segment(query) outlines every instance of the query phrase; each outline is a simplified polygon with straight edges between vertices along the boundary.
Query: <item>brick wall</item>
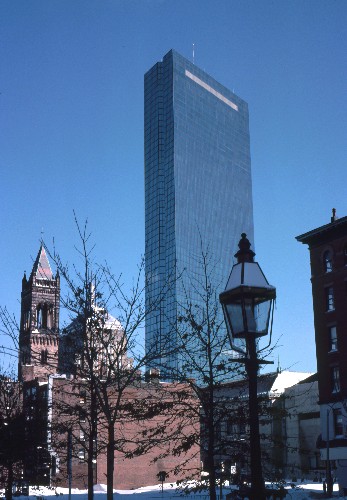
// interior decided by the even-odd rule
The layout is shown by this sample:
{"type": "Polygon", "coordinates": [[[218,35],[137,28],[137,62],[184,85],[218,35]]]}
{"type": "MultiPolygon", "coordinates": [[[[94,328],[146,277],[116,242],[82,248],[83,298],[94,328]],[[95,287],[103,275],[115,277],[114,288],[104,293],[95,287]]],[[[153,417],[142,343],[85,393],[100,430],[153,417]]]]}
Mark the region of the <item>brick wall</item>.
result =
{"type": "MultiPolygon", "coordinates": [[[[182,436],[199,435],[198,403],[187,387],[182,384],[153,384],[141,382],[127,388],[122,395],[123,401],[116,425],[116,447],[122,449],[115,452],[114,471],[114,488],[129,489],[159,483],[157,474],[162,470],[168,473],[167,483],[190,477],[199,477],[200,469],[200,451],[198,443],[180,454],[176,453],[182,440],[182,436]],[[128,409],[129,405],[136,408],[136,415],[128,409]],[[137,455],[139,446],[141,446],[142,454],[137,455]],[[130,459],[126,456],[130,454],[134,455],[130,459]],[[185,393],[184,399],[179,395],[185,393]],[[152,412],[153,406],[157,409],[152,412]]],[[[56,484],[67,486],[67,427],[73,428],[73,454],[72,465],[73,487],[85,488],[87,479],[88,417],[90,413],[89,404],[88,387],[77,379],[69,380],[62,378],[55,378],[51,391],[52,403],[52,424],[53,432],[52,447],[59,465],[59,470],[54,478],[56,484]],[[82,410],[86,412],[85,422],[79,421],[82,410]]],[[[105,447],[107,431],[107,422],[99,410],[98,417],[98,433],[97,442],[99,449],[95,479],[96,483],[106,483],[107,464],[105,447]]],[[[116,391],[110,398],[117,398],[116,391]]]]}

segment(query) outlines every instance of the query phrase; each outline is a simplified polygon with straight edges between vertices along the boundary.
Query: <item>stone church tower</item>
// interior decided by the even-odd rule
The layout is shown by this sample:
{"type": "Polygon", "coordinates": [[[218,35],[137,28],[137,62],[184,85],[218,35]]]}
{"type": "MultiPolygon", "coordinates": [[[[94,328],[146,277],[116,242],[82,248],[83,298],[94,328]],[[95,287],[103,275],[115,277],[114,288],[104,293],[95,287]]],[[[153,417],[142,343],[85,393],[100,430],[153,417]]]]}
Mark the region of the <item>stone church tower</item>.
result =
{"type": "Polygon", "coordinates": [[[24,275],[22,282],[20,331],[19,340],[19,360],[18,371],[19,379],[23,381],[37,380],[46,381],[49,374],[56,373],[58,364],[59,321],[60,280],[58,272],[54,278],[43,244],[41,245],[31,273],[29,279],[24,275]]]}

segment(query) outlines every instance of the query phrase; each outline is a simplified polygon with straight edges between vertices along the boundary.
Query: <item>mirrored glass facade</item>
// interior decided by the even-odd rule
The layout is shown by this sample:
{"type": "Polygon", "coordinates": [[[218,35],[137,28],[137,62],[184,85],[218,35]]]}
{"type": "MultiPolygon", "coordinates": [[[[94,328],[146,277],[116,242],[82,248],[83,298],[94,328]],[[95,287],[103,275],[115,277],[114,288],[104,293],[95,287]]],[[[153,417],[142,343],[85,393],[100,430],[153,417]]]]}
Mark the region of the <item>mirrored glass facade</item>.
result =
{"type": "Polygon", "coordinates": [[[234,259],[241,233],[246,233],[254,249],[250,149],[248,107],[244,101],[175,51],[170,51],[163,59],[152,67],[145,75],[145,217],[146,305],[149,312],[146,321],[146,352],[154,349],[163,354],[162,365],[176,368],[180,362],[180,353],[173,353],[176,343],[175,328],[180,305],[185,299],[185,286],[193,296],[193,300],[199,300],[198,295],[192,291],[192,279],[197,284],[201,276],[201,248],[207,251],[213,263],[212,285],[220,292],[224,290],[234,259]]]}

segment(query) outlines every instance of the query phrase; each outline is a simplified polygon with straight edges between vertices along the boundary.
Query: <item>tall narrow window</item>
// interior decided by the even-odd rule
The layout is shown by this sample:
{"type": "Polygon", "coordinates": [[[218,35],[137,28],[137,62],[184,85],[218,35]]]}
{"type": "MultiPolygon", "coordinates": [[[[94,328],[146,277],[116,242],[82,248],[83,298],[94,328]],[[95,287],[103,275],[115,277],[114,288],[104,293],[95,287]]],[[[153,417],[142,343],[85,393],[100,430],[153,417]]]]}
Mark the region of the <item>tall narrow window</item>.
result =
{"type": "Polygon", "coordinates": [[[81,404],[86,403],[86,390],[81,390],[80,389],[79,400],[81,404]]]}
{"type": "Polygon", "coordinates": [[[335,309],[334,298],[334,292],[333,287],[329,287],[325,289],[326,308],[327,311],[331,311],[335,309]]]}
{"type": "Polygon", "coordinates": [[[331,377],[332,389],[332,393],[335,393],[340,392],[340,378],[339,367],[337,366],[335,366],[331,368],[331,377]]]}
{"type": "Polygon", "coordinates": [[[53,309],[52,305],[50,305],[47,310],[47,328],[52,329],[53,327],[53,309]]]}
{"type": "Polygon", "coordinates": [[[334,431],[335,437],[342,437],[344,434],[343,421],[343,417],[340,409],[335,409],[333,410],[334,424],[334,431]]]}
{"type": "Polygon", "coordinates": [[[41,328],[42,326],[42,313],[41,306],[38,306],[37,311],[36,324],[37,328],[41,328]]]}
{"type": "Polygon", "coordinates": [[[239,430],[238,428],[239,434],[240,436],[244,436],[242,435],[246,434],[246,426],[245,422],[240,422],[239,425],[239,430]]]}
{"type": "Polygon", "coordinates": [[[229,417],[226,423],[226,431],[228,436],[232,435],[234,432],[233,420],[230,418],[229,417]]]}
{"type": "Polygon", "coordinates": [[[42,328],[47,328],[47,306],[45,303],[44,306],[42,308],[42,328]]]}
{"type": "Polygon", "coordinates": [[[323,257],[324,271],[327,273],[332,271],[332,254],[330,250],[328,250],[324,252],[323,257]]]}
{"type": "Polygon", "coordinates": [[[330,351],[335,351],[338,349],[337,342],[337,335],[336,326],[331,326],[329,329],[329,339],[330,351]]]}
{"type": "Polygon", "coordinates": [[[41,364],[47,364],[48,358],[48,353],[47,349],[41,351],[41,364]]]}
{"type": "Polygon", "coordinates": [[[30,327],[30,310],[28,310],[24,312],[23,325],[23,327],[25,331],[29,329],[30,327]]]}

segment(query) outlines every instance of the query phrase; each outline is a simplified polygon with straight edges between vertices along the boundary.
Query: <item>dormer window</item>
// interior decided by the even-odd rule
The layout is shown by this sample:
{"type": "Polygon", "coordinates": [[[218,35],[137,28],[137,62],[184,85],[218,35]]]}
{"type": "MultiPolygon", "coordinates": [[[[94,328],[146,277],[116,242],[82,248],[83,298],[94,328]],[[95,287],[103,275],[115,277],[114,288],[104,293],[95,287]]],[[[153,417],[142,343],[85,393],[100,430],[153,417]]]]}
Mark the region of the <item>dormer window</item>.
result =
{"type": "Polygon", "coordinates": [[[324,270],[327,274],[328,273],[332,271],[332,253],[330,250],[326,250],[323,255],[323,260],[324,270]]]}

